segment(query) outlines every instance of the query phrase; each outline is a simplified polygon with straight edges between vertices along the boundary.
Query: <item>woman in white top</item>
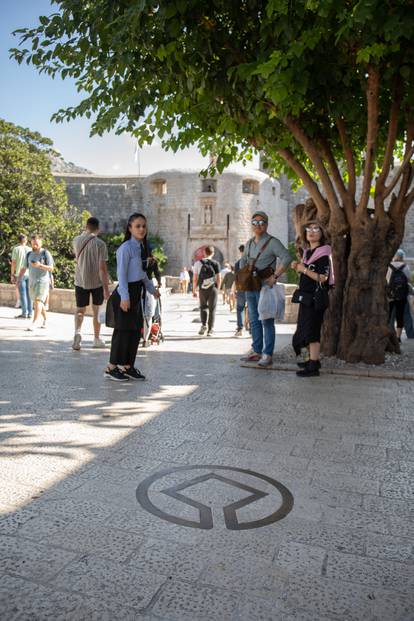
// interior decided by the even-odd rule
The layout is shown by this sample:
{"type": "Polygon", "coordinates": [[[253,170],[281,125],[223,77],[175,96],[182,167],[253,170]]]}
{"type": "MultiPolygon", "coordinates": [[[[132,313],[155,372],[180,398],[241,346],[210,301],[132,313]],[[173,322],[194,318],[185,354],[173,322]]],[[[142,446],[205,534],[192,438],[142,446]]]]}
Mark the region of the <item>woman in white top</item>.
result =
{"type": "Polygon", "coordinates": [[[182,272],[181,270],[179,278],[180,282],[180,292],[187,295],[190,278],[189,273],[186,267],[183,267],[182,272]]]}

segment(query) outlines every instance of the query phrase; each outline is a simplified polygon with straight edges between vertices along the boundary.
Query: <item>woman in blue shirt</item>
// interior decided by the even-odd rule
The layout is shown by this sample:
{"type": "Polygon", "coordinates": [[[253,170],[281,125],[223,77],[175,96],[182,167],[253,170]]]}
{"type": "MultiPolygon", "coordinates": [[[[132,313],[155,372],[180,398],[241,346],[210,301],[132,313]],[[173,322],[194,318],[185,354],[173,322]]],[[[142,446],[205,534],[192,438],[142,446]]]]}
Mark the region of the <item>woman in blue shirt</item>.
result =
{"type": "Polygon", "coordinates": [[[160,295],[146,274],[143,263],[144,253],[143,243],[147,230],[146,218],[143,214],[135,213],[130,216],[127,225],[124,241],[116,252],[117,266],[118,288],[115,295],[111,296],[114,319],[114,328],[111,345],[110,361],[104,375],[108,379],[116,381],[143,380],[146,378],[134,367],[139,341],[143,326],[143,321],[141,301],[146,289],[155,297],[159,299],[160,295]]]}

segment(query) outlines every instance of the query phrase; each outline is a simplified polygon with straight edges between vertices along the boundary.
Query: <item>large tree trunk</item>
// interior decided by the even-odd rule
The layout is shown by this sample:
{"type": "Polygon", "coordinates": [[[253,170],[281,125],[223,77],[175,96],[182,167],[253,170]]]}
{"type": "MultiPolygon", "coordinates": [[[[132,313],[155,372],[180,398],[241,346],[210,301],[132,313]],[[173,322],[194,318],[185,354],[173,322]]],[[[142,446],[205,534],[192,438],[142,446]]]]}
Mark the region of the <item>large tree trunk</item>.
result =
{"type": "MultiPolygon", "coordinates": [[[[350,228],[346,226],[343,217],[332,218],[328,224],[335,272],[335,287],[330,293],[330,306],[325,315],[322,332],[321,345],[322,352],[328,356],[336,356],[350,363],[363,362],[370,364],[382,364],[385,360],[385,351],[400,352],[395,334],[388,328],[388,305],[386,297],[386,274],[388,265],[400,243],[403,235],[403,230],[396,231],[393,223],[386,212],[381,218],[371,218],[367,209],[362,218],[354,220],[350,228]]],[[[316,208],[313,201],[309,200],[303,205],[298,205],[295,211],[295,225],[298,233],[303,224],[317,217],[316,208]]]]}
{"type": "Polygon", "coordinates": [[[328,356],[336,356],[340,339],[342,320],[342,313],[344,294],[347,279],[348,261],[350,246],[350,239],[349,235],[341,233],[331,233],[331,243],[333,255],[333,260],[335,276],[335,286],[330,293],[330,305],[325,314],[323,325],[321,341],[321,348],[324,354],[328,356]]]}
{"type": "Polygon", "coordinates": [[[370,364],[382,364],[385,359],[385,352],[391,349],[398,350],[398,346],[388,326],[388,307],[385,290],[386,282],[386,272],[394,250],[389,242],[394,233],[392,224],[387,215],[380,219],[370,219],[368,213],[363,219],[355,223],[350,232],[350,249],[347,268],[347,276],[340,309],[342,317],[337,353],[338,357],[352,363],[363,362],[370,364]]]}

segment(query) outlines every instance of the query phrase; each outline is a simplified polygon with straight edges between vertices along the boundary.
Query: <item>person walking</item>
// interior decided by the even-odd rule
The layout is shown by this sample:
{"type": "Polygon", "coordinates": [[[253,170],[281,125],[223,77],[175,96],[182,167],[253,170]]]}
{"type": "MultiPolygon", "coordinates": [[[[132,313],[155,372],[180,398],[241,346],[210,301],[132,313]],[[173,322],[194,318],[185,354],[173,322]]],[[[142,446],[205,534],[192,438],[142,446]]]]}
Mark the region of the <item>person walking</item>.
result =
{"type": "Polygon", "coordinates": [[[28,270],[26,267],[26,259],[28,254],[31,250],[27,243],[27,236],[23,234],[18,235],[19,244],[13,248],[11,260],[11,282],[16,285],[19,295],[21,309],[21,313],[15,317],[20,319],[31,318],[33,310],[29,290],[29,277],[28,270]],[[23,267],[25,268],[20,279],[19,277],[23,267]]]}
{"type": "MultiPolygon", "coordinates": [[[[236,331],[234,336],[239,337],[243,335],[243,329],[244,321],[243,314],[245,313],[246,301],[246,291],[238,291],[236,280],[233,284],[236,294],[236,304],[237,326],[236,331]]],[[[235,262],[234,269],[235,277],[240,269],[240,261],[245,249],[245,245],[241,244],[238,249],[240,253],[239,259],[235,262]]]]}
{"type": "Polygon", "coordinates": [[[232,294],[232,289],[235,279],[234,267],[230,264],[230,271],[226,272],[222,280],[221,287],[223,291],[223,303],[228,303],[230,312],[234,311],[234,297],[232,294]]]}
{"type": "Polygon", "coordinates": [[[37,234],[31,235],[31,245],[32,249],[26,256],[26,264],[21,268],[18,280],[19,287],[28,267],[29,273],[29,292],[33,305],[34,310],[32,323],[26,330],[33,331],[39,328],[46,328],[47,317],[45,304],[49,294],[50,280],[50,274],[54,268],[54,262],[50,252],[42,247],[42,238],[37,234]]]}
{"type": "Polygon", "coordinates": [[[77,351],[81,349],[81,330],[86,310],[92,297],[94,339],[93,348],[105,348],[105,343],[100,337],[101,324],[98,319],[100,306],[109,298],[109,279],[107,266],[108,252],[105,242],[98,237],[99,231],[99,220],[93,216],[86,221],[86,231],[73,239],[73,247],[76,259],[75,282],[76,309],[75,314],[75,330],[72,345],[72,349],[77,351]]]}
{"type": "MultiPolygon", "coordinates": [[[[274,284],[279,276],[284,273],[293,260],[289,252],[279,239],[272,236],[267,232],[268,226],[268,215],[262,211],[255,211],[251,221],[253,236],[247,243],[239,264],[240,270],[247,265],[253,266],[262,284],[274,284]],[[276,264],[279,258],[280,264],[276,264]]],[[[267,319],[260,321],[258,313],[258,303],[260,295],[260,290],[246,291],[246,296],[252,339],[252,348],[241,360],[249,362],[257,362],[259,366],[266,367],[271,365],[275,343],[275,325],[274,318],[267,319]]]]}
{"type": "Polygon", "coordinates": [[[179,277],[180,293],[185,294],[187,294],[190,280],[190,276],[187,267],[183,267],[182,271],[180,273],[179,277]]]}
{"type": "Polygon", "coordinates": [[[404,262],[405,254],[402,249],[398,249],[390,264],[386,274],[387,286],[387,294],[389,302],[389,323],[394,330],[394,322],[396,319],[396,333],[398,341],[401,342],[402,328],[403,330],[406,308],[408,304],[409,286],[411,275],[410,269],[404,262]]]}
{"type": "Polygon", "coordinates": [[[214,250],[214,246],[206,246],[204,250],[205,257],[194,264],[193,269],[193,297],[197,297],[197,291],[198,289],[201,325],[198,335],[203,335],[207,332],[207,336],[212,336],[214,329],[215,315],[218,297],[218,292],[221,284],[220,267],[217,261],[213,260],[214,250]]]}
{"type": "Polygon", "coordinates": [[[318,288],[325,288],[334,284],[331,253],[331,248],[327,243],[327,236],[321,224],[314,220],[302,227],[301,240],[303,254],[301,261],[292,261],[292,267],[300,276],[298,292],[299,310],[296,331],[292,339],[292,344],[296,355],[300,355],[302,348],[309,348],[309,361],[297,363],[302,369],[296,372],[299,377],[306,377],[319,376],[320,362],[320,337],[325,308],[316,308],[315,303],[315,294],[318,288]]]}
{"type": "Polygon", "coordinates": [[[121,382],[132,380],[144,380],[145,376],[134,366],[140,338],[143,326],[142,299],[147,289],[157,300],[161,295],[148,277],[144,268],[143,261],[146,257],[143,243],[147,230],[147,222],[145,216],[139,213],[133,213],[128,220],[124,240],[116,252],[118,285],[117,290],[112,294],[107,306],[107,325],[112,325],[114,329],[112,337],[109,363],[104,373],[106,379],[121,382]]]}

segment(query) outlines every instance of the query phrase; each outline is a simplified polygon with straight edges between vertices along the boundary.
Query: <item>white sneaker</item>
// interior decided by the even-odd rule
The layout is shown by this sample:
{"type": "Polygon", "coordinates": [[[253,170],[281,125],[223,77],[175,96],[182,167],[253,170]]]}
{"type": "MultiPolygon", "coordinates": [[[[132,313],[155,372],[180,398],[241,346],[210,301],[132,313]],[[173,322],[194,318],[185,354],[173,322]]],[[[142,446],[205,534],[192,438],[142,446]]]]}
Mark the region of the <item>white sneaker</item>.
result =
{"type": "Polygon", "coordinates": [[[21,306],[20,302],[16,302],[14,308],[16,309],[21,308],[21,306]]]}
{"type": "Polygon", "coordinates": [[[32,323],[29,327],[26,328],[26,331],[34,332],[35,331],[40,327],[39,325],[35,324],[32,323]]]}
{"type": "Polygon", "coordinates": [[[264,354],[263,353],[261,359],[257,362],[258,366],[263,367],[267,367],[272,365],[272,356],[264,354]]]}
{"type": "Polygon", "coordinates": [[[93,342],[93,348],[104,348],[106,347],[106,343],[101,339],[99,338],[95,338],[93,342]]]}
{"type": "Polygon", "coordinates": [[[40,327],[44,329],[48,328],[47,327],[47,323],[46,320],[43,320],[42,325],[40,327]]]}
{"type": "Polygon", "coordinates": [[[72,349],[77,351],[81,349],[81,334],[77,333],[74,336],[73,342],[72,345],[72,349]]]}

